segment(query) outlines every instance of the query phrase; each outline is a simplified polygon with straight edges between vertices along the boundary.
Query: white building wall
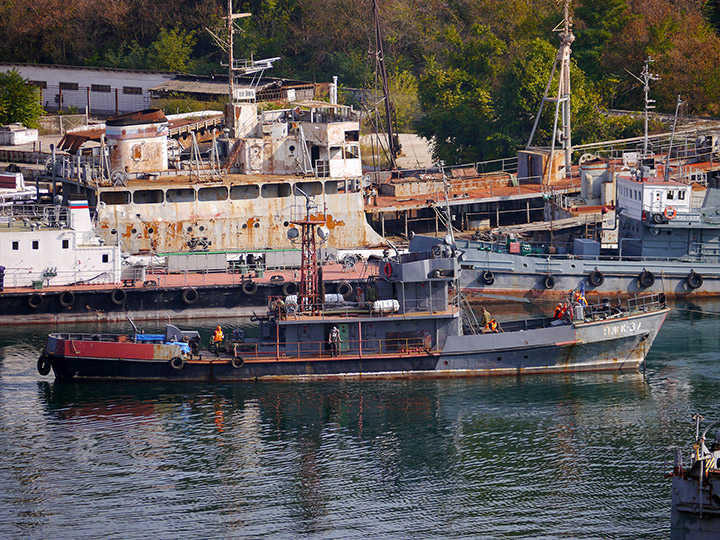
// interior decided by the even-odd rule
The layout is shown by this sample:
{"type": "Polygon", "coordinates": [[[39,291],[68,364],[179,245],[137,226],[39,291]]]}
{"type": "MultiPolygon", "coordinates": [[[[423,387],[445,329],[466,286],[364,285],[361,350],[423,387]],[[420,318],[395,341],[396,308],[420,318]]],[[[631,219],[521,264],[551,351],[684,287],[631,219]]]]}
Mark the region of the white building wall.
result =
{"type": "Polygon", "coordinates": [[[90,112],[102,114],[122,114],[150,108],[150,88],[173,78],[173,73],[86,67],[33,65],[0,63],[0,71],[7,71],[15,67],[24,78],[39,84],[42,89],[43,108],[47,111],[56,112],[61,103],[63,111],[73,106],[83,113],[90,100],[90,112]],[[71,89],[72,85],[77,85],[77,89],[71,89]],[[66,88],[61,89],[61,82],[66,88]]]}

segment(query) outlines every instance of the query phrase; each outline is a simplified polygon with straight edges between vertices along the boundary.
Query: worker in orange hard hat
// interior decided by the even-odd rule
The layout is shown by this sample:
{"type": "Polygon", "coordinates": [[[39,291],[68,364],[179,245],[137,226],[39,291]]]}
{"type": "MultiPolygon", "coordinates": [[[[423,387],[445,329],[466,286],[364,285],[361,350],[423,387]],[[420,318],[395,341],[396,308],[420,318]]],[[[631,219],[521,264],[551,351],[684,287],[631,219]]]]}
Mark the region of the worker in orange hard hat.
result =
{"type": "Polygon", "coordinates": [[[218,325],[215,330],[212,340],[214,347],[216,355],[219,355],[219,349],[224,337],[221,326],[218,325]]]}

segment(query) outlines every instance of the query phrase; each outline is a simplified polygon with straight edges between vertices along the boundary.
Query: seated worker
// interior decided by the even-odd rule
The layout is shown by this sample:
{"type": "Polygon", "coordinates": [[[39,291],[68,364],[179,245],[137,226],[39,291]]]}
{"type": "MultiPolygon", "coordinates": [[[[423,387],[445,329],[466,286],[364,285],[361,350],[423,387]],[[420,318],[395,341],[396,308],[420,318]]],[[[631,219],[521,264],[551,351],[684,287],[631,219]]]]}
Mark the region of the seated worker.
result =
{"type": "Polygon", "coordinates": [[[494,318],[489,321],[488,326],[488,327],[492,332],[496,333],[500,332],[499,331],[498,323],[494,318]]]}
{"type": "Polygon", "coordinates": [[[563,316],[565,310],[564,305],[561,301],[556,307],[554,313],[554,318],[557,319],[561,319],[563,316]]]}

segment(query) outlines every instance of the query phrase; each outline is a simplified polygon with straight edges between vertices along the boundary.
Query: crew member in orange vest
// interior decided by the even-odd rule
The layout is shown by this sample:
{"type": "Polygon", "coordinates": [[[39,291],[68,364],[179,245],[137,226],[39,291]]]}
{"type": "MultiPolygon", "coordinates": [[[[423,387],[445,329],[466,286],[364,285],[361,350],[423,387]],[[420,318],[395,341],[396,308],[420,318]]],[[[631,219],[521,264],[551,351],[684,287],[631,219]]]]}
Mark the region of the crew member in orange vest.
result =
{"type": "Polygon", "coordinates": [[[221,326],[218,325],[215,330],[213,337],[213,345],[215,345],[215,352],[219,357],[219,351],[220,345],[224,338],[224,337],[221,326]]]}

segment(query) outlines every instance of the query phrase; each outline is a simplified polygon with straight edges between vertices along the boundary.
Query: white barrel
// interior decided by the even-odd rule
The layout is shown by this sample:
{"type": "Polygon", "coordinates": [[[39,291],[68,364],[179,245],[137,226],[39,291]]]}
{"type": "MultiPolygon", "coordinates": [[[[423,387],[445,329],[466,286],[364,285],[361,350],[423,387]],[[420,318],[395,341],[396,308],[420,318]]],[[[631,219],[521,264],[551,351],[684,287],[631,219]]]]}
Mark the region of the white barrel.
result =
{"type": "Polygon", "coordinates": [[[388,299],[384,300],[378,300],[373,302],[373,311],[377,313],[387,313],[398,312],[400,307],[398,301],[394,299],[388,299]]]}
{"type": "Polygon", "coordinates": [[[285,302],[288,304],[297,304],[298,296],[299,295],[296,294],[292,295],[287,295],[285,298],[285,302]]]}
{"type": "Polygon", "coordinates": [[[340,294],[332,293],[334,294],[327,293],[324,298],[324,302],[327,303],[343,303],[344,301],[344,297],[340,294]]]}

